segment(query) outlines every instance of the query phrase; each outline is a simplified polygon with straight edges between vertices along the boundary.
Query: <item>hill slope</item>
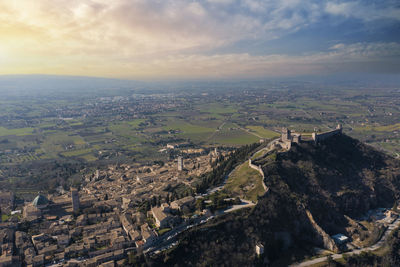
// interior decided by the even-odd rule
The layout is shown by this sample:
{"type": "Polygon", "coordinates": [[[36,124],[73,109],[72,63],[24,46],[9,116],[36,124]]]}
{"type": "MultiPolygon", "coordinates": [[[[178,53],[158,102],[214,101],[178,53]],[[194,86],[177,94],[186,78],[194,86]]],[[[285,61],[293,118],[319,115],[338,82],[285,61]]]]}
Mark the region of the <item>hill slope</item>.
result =
{"type": "MultiPolygon", "coordinates": [[[[262,164],[266,177],[265,182],[270,189],[269,193],[262,197],[254,209],[224,216],[190,232],[184,234],[178,247],[174,250],[158,257],[154,262],[158,264],[210,266],[252,266],[268,261],[276,266],[285,265],[297,259],[296,255],[312,254],[312,246],[327,247],[333,250],[338,249],[328,236],[336,233],[355,234],[348,232],[353,221],[348,217],[355,218],[376,207],[391,206],[399,198],[400,179],[399,161],[377,151],[345,135],[331,137],[317,146],[311,143],[295,144],[289,152],[280,153],[276,156],[258,160],[257,164],[262,164]],[[265,258],[257,259],[254,245],[259,242],[265,245],[265,258]]],[[[355,227],[354,231],[363,231],[355,227]]]]}

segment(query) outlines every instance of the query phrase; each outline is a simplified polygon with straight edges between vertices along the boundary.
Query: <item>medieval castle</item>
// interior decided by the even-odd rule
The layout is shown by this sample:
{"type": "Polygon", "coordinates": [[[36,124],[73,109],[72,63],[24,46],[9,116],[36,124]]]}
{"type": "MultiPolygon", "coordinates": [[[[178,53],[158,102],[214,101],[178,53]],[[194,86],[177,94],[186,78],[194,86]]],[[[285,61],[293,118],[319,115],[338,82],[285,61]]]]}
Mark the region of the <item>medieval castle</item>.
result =
{"type": "Polygon", "coordinates": [[[313,142],[317,144],[317,143],[337,134],[341,134],[342,132],[342,125],[338,124],[336,128],[336,129],[327,132],[319,133],[316,132],[312,133],[311,139],[306,137],[302,137],[302,135],[298,133],[292,133],[289,129],[285,128],[282,129],[281,137],[279,141],[279,145],[285,149],[290,150],[292,143],[309,142],[313,142]]]}

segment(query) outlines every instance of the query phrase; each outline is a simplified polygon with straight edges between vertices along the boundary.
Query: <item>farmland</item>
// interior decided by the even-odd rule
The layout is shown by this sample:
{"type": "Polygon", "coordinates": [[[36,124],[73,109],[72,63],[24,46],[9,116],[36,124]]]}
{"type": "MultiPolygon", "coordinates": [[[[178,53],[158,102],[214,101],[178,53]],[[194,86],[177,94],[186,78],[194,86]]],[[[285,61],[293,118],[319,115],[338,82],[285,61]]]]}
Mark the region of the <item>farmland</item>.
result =
{"type": "MultiPolygon", "coordinates": [[[[251,88],[251,83],[246,89],[238,88],[226,91],[223,87],[216,91],[210,90],[205,86],[189,92],[182,88],[168,94],[161,90],[155,92],[136,94],[131,91],[121,91],[93,94],[83,94],[79,96],[54,94],[50,97],[30,95],[1,101],[2,109],[0,113],[0,183],[6,186],[10,186],[7,181],[31,181],[32,172],[29,168],[42,164],[72,164],[73,170],[63,169],[74,178],[79,170],[107,162],[151,162],[157,160],[166,160],[175,154],[159,152],[169,143],[175,144],[184,143],[194,148],[235,147],[277,137],[282,127],[287,127],[301,133],[306,132],[330,130],[341,122],[346,133],[395,156],[400,156],[400,128],[398,119],[400,115],[399,105],[400,93],[398,89],[386,88],[345,89],[338,87],[328,89],[318,89],[295,85],[268,85],[251,88]]],[[[61,176],[56,167],[49,176],[61,176]]]]}

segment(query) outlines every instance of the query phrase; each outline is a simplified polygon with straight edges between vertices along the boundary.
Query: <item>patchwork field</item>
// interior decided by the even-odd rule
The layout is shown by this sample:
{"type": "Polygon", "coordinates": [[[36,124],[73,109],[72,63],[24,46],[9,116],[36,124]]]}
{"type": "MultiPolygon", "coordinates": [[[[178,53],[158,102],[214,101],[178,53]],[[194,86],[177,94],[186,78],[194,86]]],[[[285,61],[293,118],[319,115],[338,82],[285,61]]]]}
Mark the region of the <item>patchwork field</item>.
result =
{"type": "MultiPolygon", "coordinates": [[[[318,131],[326,131],[341,123],[345,133],[396,157],[400,157],[400,93],[398,89],[378,88],[335,88],[323,89],[308,85],[296,86],[277,84],[271,87],[258,84],[253,87],[227,88],[217,91],[209,88],[177,90],[170,94],[164,91],[133,94],[133,90],[123,91],[109,91],[96,95],[91,94],[57,96],[57,92],[48,97],[30,95],[15,99],[0,100],[0,183],[8,178],[14,184],[25,179],[32,180],[31,169],[44,163],[49,165],[48,177],[62,175],[59,170],[65,170],[68,177],[81,167],[98,164],[129,162],[151,162],[175,157],[178,151],[159,151],[169,143],[184,143],[190,146],[209,148],[217,146],[236,147],[257,142],[262,138],[269,139],[278,137],[282,126],[303,134],[318,131]],[[71,164],[72,171],[63,167],[66,163],[71,164]]],[[[244,190],[238,185],[249,182],[245,180],[236,185],[232,185],[232,190],[244,190]]],[[[40,183],[41,176],[39,171],[36,182],[40,183]]],[[[249,195],[258,195],[252,191],[249,195]]]]}

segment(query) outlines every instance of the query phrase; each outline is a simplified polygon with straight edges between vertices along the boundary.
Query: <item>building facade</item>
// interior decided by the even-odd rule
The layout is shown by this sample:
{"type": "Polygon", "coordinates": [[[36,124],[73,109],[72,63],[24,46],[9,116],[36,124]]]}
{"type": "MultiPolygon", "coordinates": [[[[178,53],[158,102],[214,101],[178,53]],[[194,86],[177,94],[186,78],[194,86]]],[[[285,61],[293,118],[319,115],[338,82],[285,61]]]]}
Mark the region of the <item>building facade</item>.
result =
{"type": "Polygon", "coordinates": [[[184,166],[183,165],[183,159],[180,155],[180,157],[178,157],[178,171],[182,171],[184,166]]]}

